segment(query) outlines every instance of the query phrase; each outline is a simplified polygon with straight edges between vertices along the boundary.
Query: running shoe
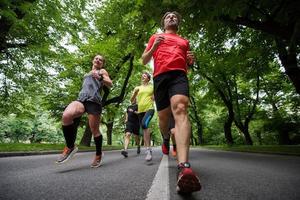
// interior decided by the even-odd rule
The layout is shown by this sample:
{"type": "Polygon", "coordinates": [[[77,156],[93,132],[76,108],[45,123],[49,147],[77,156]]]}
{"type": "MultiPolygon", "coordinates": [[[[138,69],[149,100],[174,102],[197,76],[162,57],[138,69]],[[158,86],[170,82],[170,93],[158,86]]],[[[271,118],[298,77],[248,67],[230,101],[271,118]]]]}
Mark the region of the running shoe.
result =
{"type": "Polygon", "coordinates": [[[177,188],[176,188],[178,193],[190,193],[194,192],[199,191],[201,190],[201,186],[200,181],[196,173],[191,169],[190,164],[186,162],[187,163],[180,163],[178,166],[178,171],[177,188]]]}
{"type": "Polygon", "coordinates": [[[71,148],[65,147],[62,153],[56,161],[57,164],[61,164],[65,162],[66,162],[71,159],[78,150],[78,147],[74,146],[76,147],[71,148]]]}
{"type": "Polygon", "coordinates": [[[137,149],[137,154],[140,154],[141,150],[140,151],[140,146],[138,146],[137,149]]]}
{"type": "Polygon", "coordinates": [[[102,155],[96,155],[93,162],[92,161],[91,167],[93,168],[97,168],[101,166],[102,165],[104,153],[102,151],[102,155]]]}
{"type": "Polygon", "coordinates": [[[126,159],[128,156],[128,152],[126,150],[122,150],[121,153],[126,159]]]}
{"type": "Polygon", "coordinates": [[[162,150],[163,154],[168,155],[169,155],[169,153],[170,145],[169,140],[164,139],[163,142],[162,146],[162,150]]]}
{"type": "Polygon", "coordinates": [[[146,152],[146,155],[145,160],[147,161],[151,161],[152,159],[152,152],[149,148],[146,152]]]}
{"type": "Polygon", "coordinates": [[[176,147],[173,146],[172,151],[172,156],[176,158],[177,154],[176,147]]]}

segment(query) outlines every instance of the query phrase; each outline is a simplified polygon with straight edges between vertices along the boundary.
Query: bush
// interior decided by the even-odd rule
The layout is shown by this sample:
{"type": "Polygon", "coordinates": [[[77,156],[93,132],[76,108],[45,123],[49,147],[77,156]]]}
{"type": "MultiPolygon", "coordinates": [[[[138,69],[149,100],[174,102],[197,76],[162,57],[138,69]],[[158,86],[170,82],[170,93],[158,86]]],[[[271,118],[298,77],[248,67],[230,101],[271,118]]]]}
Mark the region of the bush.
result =
{"type": "Polygon", "coordinates": [[[42,114],[37,114],[35,118],[20,118],[13,114],[6,116],[1,116],[0,123],[0,141],[5,143],[12,142],[16,143],[17,142],[24,142],[39,143],[44,142],[55,143],[64,142],[62,134],[59,128],[59,123],[55,122],[54,119],[51,119],[48,113],[40,113],[42,114]]]}

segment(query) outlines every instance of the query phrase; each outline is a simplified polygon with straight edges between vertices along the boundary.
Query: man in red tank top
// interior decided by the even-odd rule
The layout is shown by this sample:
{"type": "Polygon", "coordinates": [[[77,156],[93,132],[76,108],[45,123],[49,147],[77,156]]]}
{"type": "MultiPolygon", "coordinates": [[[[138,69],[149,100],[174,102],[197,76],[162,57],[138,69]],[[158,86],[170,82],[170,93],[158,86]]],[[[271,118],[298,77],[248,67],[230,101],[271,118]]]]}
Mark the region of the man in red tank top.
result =
{"type": "Polygon", "coordinates": [[[189,50],[189,41],[177,35],[177,33],[181,17],[177,12],[167,12],[162,18],[161,24],[164,32],[160,34],[155,34],[150,37],[148,44],[142,55],[142,60],[144,65],[148,63],[153,56],[154,62],[154,72],[153,76],[154,88],[154,95],[158,113],[160,130],[164,139],[162,150],[164,154],[169,154],[169,140],[170,138],[168,126],[171,113],[173,114],[175,121],[175,136],[177,147],[178,173],[177,188],[178,193],[189,193],[199,191],[201,187],[199,179],[195,172],[191,168],[189,161],[188,163],[189,149],[189,144],[191,133],[191,127],[188,116],[189,90],[187,74],[187,66],[194,63],[194,54],[189,50]]]}

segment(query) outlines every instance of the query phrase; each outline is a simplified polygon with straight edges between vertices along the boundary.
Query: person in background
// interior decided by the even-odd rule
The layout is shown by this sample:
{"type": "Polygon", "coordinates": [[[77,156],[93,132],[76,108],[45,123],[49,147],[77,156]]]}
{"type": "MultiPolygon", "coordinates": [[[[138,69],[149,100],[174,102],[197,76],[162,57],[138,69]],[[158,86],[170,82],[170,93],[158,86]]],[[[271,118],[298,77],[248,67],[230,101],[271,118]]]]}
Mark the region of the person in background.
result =
{"type": "Polygon", "coordinates": [[[151,138],[149,127],[150,122],[154,114],[153,101],[153,86],[150,82],[151,76],[148,72],[144,72],[141,79],[143,83],[139,86],[135,87],[133,94],[131,98],[131,102],[134,102],[135,98],[137,100],[138,108],[138,116],[141,128],[143,129],[144,144],[146,148],[146,155],[145,160],[147,161],[151,161],[152,159],[151,138]]]}
{"type": "Polygon", "coordinates": [[[140,154],[140,136],[139,132],[140,128],[139,121],[137,113],[138,107],[135,101],[132,104],[127,107],[127,109],[125,117],[125,125],[126,123],[124,142],[124,150],[121,151],[121,153],[125,158],[128,157],[128,151],[127,153],[128,146],[130,142],[130,138],[131,134],[133,134],[135,138],[135,140],[137,147],[137,154],[140,154]]]}

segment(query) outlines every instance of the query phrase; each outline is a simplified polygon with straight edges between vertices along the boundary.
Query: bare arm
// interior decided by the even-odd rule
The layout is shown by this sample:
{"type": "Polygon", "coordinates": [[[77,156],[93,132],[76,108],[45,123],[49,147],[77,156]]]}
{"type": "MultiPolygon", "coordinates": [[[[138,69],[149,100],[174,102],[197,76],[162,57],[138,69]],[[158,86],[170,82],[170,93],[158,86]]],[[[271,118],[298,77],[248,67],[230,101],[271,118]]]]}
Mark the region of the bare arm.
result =
{"type": "Polygon", "coordinates": [[[100,75],[101,73],[103,77],[103,81],[104,85],[108,87],[109,88],[111,88],[113,85],[112,81],[109,76],[108,72],[104,69],[101,69],[100,71],[100,75]]]}
{"type": "Polygon", "coordinates": [[[133,92],[132,97],[131,95],[130,101],[133,103],[136,98],[137,95],[139,91],[139,88],[136,87],[133,92]]]}
{"type": "Polygon", "coordinates": [[[142,61],[143,65],[145,65],[150,61],[152,56],[154,52],[157,48],[160,43],[160,42],[164,40],[164,37],[161,35],[159,35],[155,40],[152,46],[149,50],[145,49],[142,55],[142,61]]]}

